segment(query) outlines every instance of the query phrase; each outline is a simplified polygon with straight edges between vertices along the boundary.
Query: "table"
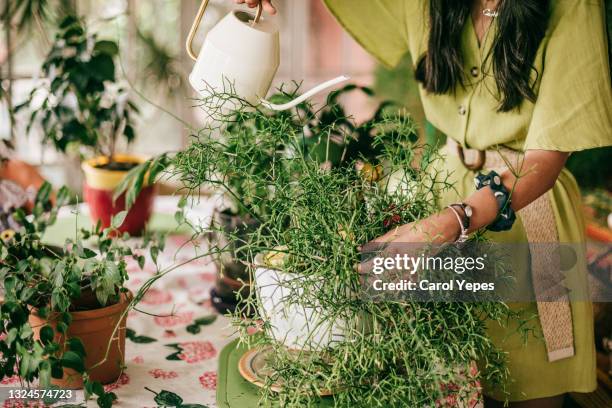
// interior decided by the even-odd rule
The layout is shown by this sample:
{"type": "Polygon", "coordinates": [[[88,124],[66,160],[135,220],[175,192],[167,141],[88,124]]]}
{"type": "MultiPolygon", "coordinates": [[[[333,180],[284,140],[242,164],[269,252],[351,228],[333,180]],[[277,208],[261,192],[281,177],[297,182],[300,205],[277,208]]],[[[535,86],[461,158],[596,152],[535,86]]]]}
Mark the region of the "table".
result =
{"type": "MultiPolygon", "coordinates": [[[[216,269],[210,258],[203,258],[180,267],[156,282],[137,307],[149,314],[132,311],[128,314],[127,327],[131,330],[126,341],[126,370],[117,382],[104,386],[108,390],[112,390],[118,397],[114,407],[156,407],[154,400],[155,394],[163,390],[174,393],[182,398],[185,404],[200,404],[215,408],[218,361],[220,350],[235,337],[228,317],[218,315],[211,305],[209,293],[215,282],[216,269]],[[189,327],[200,318],[199,330],[189,327]]],[[[190,259],[198,248],[189,244],[178,250],[187,240],[186,235],[174,234],[167,237],[166,248],[159,257],[161,265],[170,265],[190,259]]],[[[62,243],[67,233],[73,230],[77,218],[80,226],[90,223],[85,206],[79,206],[79,215],[74,214],[74,210],[62,211],[57,224],[48,232],[47,240],[62,243]]],[[[150,224],[152,228],[170,230],[176,227],[173,216],[178,198],[159,197],[156,202],[154,217],[150,224]]],[[[134,292],[156,271],[148,258],[144,270],[140,269],[134,260],[128,258],[129,281],[126,286],[134,292]]],[[[212,213],[215,204],[203,200],[192,211],[204,219],[212,213]]],[[[18,379],[4,379],[3,386],[19,386],[18,379]]],[[[24,406],[7,401],[4,406],[24,406]]],[[[90,402],[87,406],[96,407],[96,402],[90,402]]]]}

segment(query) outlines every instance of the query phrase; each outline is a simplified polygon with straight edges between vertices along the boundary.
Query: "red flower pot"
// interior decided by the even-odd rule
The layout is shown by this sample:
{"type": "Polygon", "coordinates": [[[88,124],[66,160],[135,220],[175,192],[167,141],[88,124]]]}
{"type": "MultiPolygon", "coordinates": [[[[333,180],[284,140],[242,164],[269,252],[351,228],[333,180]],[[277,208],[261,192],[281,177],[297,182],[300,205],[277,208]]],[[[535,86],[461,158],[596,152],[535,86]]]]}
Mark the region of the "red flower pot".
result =
{"type": "MultiPolygon", "coordinates": [[[[113,201],[114,190],[121,183],[129,170],[112,170],[102,167],[109,162],[107,157],[98,157],[83,162],[82,167],[85,174],[85,181],[83,191],[85,201],[89,207],[91,218],[94,223],[100,222],[103,228],[109,227],[113,216],[125,209],[125,193],[113,201]]],[[[156,194],[155,185],[148,185],[143,188],[130,209],[123,223],[118,229],[120,233],[127,232],[131,235],[138,235],[144,228],[152,215],[154,199],[156,194]]],[[[134,163],[139,164],[146,160],[144,157],[129,155],[115,155],[114,160],[120,163],[134,163]]]]}

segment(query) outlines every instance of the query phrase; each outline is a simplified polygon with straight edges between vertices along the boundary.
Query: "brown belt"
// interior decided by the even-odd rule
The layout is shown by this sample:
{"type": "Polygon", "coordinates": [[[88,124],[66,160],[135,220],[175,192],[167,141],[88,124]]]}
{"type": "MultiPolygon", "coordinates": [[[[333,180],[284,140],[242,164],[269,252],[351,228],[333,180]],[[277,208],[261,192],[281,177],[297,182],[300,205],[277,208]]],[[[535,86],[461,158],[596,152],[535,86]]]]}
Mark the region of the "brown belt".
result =
{"type": "MultiPolygon", "coordinates": [[[[534,292],[536,296],[539,318],[546,346],[549,361],[556,361],[575,355],[571,307],[567,290],[560,285],[560,259],[558,251],[548,250],[542,250],[542,246],[537,248],[538,244],[547,243],[555,243],[559,241],[555,217],[550,198],[550,193],[545,193],[527,206],[517,212],[525,230],[530,248],[531,274],[534,292]]],[[[483,168],[496,171],[501,174],[509,165],[520,169],[523,153],[503,147],[495,150],[480,151],[473,149],[464,149],[455,141],[449,138],[445,147],[446,152],[457,155],[468,169],[477,171],[483,168]]]]}

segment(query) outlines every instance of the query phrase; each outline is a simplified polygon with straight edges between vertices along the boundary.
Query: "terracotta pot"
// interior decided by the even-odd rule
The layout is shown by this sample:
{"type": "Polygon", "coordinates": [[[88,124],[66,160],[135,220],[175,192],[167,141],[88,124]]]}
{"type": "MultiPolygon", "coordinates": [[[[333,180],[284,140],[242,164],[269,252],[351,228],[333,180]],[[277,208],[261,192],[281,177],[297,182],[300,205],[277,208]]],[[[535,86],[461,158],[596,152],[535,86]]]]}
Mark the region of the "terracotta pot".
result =
{"type": "MultiPolygon", "coordinates": [[[[125,359],[126,316],[121,318],[132,298],[132,293],[122,294],[119,303],[93,310],[71,312],[72,321],[67,333],[68,338],[79,338],[83,344],[86,352],[85,366],[89,373],[91,379],[106,384],[116,381],[121,374],[125,359]],[[104,360],[110,338],[113,338],[107,358],[103,363],[90,370],[91,367],[104,360]],[[121,320],[119,328],[113,337],[114,327],[121,320]]],[[[72,369],[64,368],[64,377],[60,379],[52,379],[52,383],[62,388],[77,389],[83,388],[82,376],[72,369]]],[[[57,320],[52,319],[41,319],[34,310],[30,315],[29,322],[34,332],[35,339],[39,338],[41,328],[48,324],[55,328],[57,320]]],[[[61,342],[62,338],[59,334],[56,340],[61,342]]]]}
{"type": "MultiPolygon", "coordinates": [[[[108,157],[98,157],[83,162],[82,166],[85,176],[85,181],[83,190],[84,198],[89,206],[91,218],[94,223],[100,221],[103,228],[109,227],[112,217],[125,209],[125,194],[120,195],[114,203],[113,196],[115,188],[122,182],[128,171],[109,170],[98,166],[108,163],[108,157]]],[[[138,235],[144,228],[152,215],[154,199],[156,194],[155,185],[146,185],[136,199],[125,220],[119,228],[119,232],[127,232],[132,235],[138,235]]],[[[139,164],[145,161],[145,157],[123,154],[117,154],[113,160],[120,163],[134,163],[139,164]]]]}

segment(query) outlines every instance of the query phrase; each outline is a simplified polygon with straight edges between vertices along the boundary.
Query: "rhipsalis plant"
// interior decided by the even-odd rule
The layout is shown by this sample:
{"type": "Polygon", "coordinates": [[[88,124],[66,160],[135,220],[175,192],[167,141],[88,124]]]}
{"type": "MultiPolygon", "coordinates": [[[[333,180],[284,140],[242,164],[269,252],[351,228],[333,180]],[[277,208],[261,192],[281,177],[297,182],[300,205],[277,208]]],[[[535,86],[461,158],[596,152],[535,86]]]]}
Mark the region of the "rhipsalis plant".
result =
{"type": "MultiPolygon", "coordinates": [[[[473,303],[390,301],[374,302],[360,296],[361,280],[354,267],[361,261],[360,247],[397,226],[424,218],[439,210],[438,199],[443,191],[451,189],[447,175],[438,171],[442,158],[433,147],[419,144],[415,124],[407,113],[390,111],[385,104],[370,120],[358,125],[338,106],[334,92],[326,105],[318,111],[305,104],[290,112],[274,113],[253,105],[230,93],[211,90],[199,103],[215,121],[215,127],[202,130],[183,151],[161,156],[139,170],[143,174],[163,162],[163,173],[178,178],[194,196],[202,188],[218,187],[232,197],[237,210],[259,219],[258,227],[246,235],[233,237],[234,243],[246,253],[253,272],[258,254],[268,266],[295,277],[283,297],[283,304],[315,308],[322,322],[344,321],[347,329],[343,337],[322,351],[291,351],[270,335],[271,327],[260,297],[245,298],[244,309],[236,311],[234,320],[246,344],[273,348],[261,401],[264,406],[275,400],[283,406],[314,406],[319,400],[318,391],[332,389],[334,405],[344,407],[437,406],[451,399],[468,400],[478,395],[479,383],[503,384],[507,375],[503,354],[494,345],[486,331],[487,324],[502,324],[511,312],[502,302],[473,303]],[[248,335],[253,327],[262,327],[263,336],[248,335]],[[244,319],[244,310],[256,311],[252,319],[244,319]],[[271,391],[280,384],[280,392],[271,391]]],[[[135,170],[131,180],[122,187],[128,189],[140,178],[135,170]]]]}
{"type": "MultiPolygon", "coordinates": [[[[64,188],[60,189],[53,199],[50,184],[44,184],[39,191],[32,214],[28,215],[21,209],[15,212],[14,219],[20,225],[16,230],[4,230],[0,242],[0,280],[3,286],[4,298],[0,311],[2,337],[0,341],[0,375],[3,379],[18,375],[25,386],[33,386],[37,380],[39,386],[49,388],[53,378],[62,378],[65,368],[71,369],[83,377],[87,396],[97,396],[98,406],[109,408],[116,397],[113,393],[106,393],[100,383],[90,380],[85,364],[85,357],[88,351],[79,338],[66,336],[72,321],[71,313],[84,310],[93,310],[118,303],[121,294],[127,292],[125,285],[127,277],[125,257],[133,257],[141,267],[145,261],[141,251],[132,250],[126,243],[127,236],[115,237],[116,229],[125,217],[125,213],[120,213],[113,221],[113,226],[102,231],[98,225],[92,229],[81,229],[61,247],[49,246],[44,242],[44,232],[56,221],[59,208],[68,202],[68,191],[64,188]],[[30,320],[33,313],[50,323],[39,329],[39,339],[35,335],[30,320]]],[[[152,254],[158,253],[163,242],[148,237],[145,242],[152,254]]],[[[139,291],[137,298],[143,297],[139,291]]]]}
{"type": "MultiPolygon", "coordinates": [[[[259,218],[265,218],[271,193],[268,188],[253,182],[270,177],[270,170],[275,162],[296,154],[317,162],[324,168],[344,165],[359,157],[371,157],[377,149],[372,143],[375,124],[381,120],[385,111],[394,104],[387,101],[380,103],[371,118],[358,125],[350,119],[340,101],[341,97],[354,92],[361,92],[368,96],[374,95],[371,89],[351,84],[331,93],[322,107],[316,108],[304,101],[293,112],[273,112],[259,105],[255,105],[235,95],[232,83],[227,83],[223,92],[210,88],[203,90],[204,96],[196,101],[196,106],[204,109],[210,121],[208,125],[193,135],[187,147],[181,151],[162,154],[131,170],[117,190],[115,196],[127,191],[127,202],[130,206],[146,180],[153,182],[158,178],[174,178],[180,180],[185,191],[193,196],[205,189],[216,189],[223,192],[232,211],[236,215],[259,218]],[[299,151],[292,151],[297,146],[288,146],[286,142],[300,137],[299,151]]],[[[268,99],[273,103],[282,104],[298,96],[299,84],[295,84],[290,91],[283,85],[268,99]]]]}

